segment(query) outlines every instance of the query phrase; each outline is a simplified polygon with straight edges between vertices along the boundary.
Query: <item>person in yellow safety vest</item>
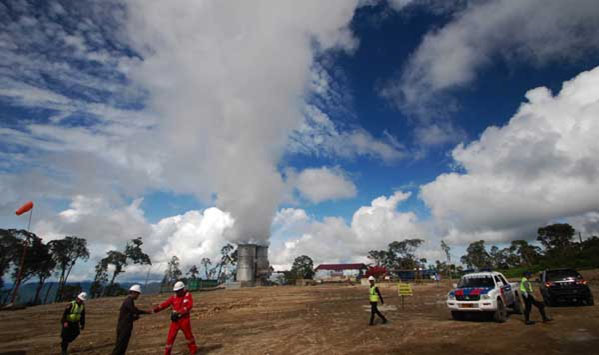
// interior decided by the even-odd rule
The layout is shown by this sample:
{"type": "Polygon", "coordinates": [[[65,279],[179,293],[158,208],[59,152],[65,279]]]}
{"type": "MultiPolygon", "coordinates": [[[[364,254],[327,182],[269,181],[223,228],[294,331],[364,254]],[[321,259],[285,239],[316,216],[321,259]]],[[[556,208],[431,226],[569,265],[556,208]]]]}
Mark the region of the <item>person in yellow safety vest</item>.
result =
{"type": "Polygon", "coordinates": [[[378,315],[382,320],[383,324],[387,323],[387,319],[384,316],[378,309],[378,301],[380,300],[381,304],[384,304],[384,301],[379,289],[375,284],[375,279],[372,275],[368,279],[370,284],[369,289],[369,299],[371,307],[371,315],[369,325],[374,325],[375,315],[378,315]]]}
{"type": "Polygon", "coordinates": [[[87,294],[83,292],[78,295],[76,299],[68,304],[65,309],[62,316],[61,321],[62,328],[61,333],[62,342],[61,343],[62,355],[66,355],[69,343],[75,340],[80,333],[80,330],[83,330],[85,326],[85,307],[84,303],[87,298],[87,294]]]}
{"type": "Polygon", "coordinates": [[[538,308],[542,316],[543,322],[548,322],[552,320],[551,318],[547,317],[545,311],[545,307],[543,303],[536,300],[533,295],[534,292],[531,283],[528,279],[532,274],[531,272],[525,271],[520,284],[520,291],[523,297],[525,304],[525,308],[524,312],[525,318],[525,325],[531,325],[536,323],[530,320],[530,313],[533,305],[538,308]]]}

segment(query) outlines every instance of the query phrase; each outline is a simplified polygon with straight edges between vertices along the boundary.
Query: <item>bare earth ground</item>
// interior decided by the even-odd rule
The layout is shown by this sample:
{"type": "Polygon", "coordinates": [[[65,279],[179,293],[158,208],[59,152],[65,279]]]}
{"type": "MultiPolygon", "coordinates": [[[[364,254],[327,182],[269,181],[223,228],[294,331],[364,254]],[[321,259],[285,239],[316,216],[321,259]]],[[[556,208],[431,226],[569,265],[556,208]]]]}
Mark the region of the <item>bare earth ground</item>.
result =
{"type": "MultiPolygon", "coordinates": [[[[438,354],[457,353],[498,354],[515,353],[538,354],[599,354],[599,306],[572,306],[547,308],[555,321],[548,324],[538,323],[533,326],[524,326],[522,315],[511,315],[507,323],[499,324],[481,318],[469,321],[453,321],[443,302],[451,283],[447,281],[439,285],[416,285],[413,297],[407,299],[403,309],[395,287],[381,288],[386,302],[382,309],[391,323],[369,327],[368,292],[366,287],[337,285],[272,287],[194,293],[195,307],[192,316],[192,325],[201,354],[360,354],[367,353],[390,354],[438,354]]],[[[59,354],[59,320],[64,303],[29,308],[24,310],[0,313],[0,354],[59,354]]],[[[110,354],[115,341],[115,329],[119,306],[123,298],[106,298],[87,301],[87,327],[69,348],[72,354],[110,354]]],[[[136,322],[128,354],[162,354],[169,323],[168,310],[158,314],[145,316],[136,322]]],[[[141,308],[147,308],[168,297],[153,295],[140,298],[136,305],[141,308]]],[[[173,354],[187,354],[185,339],[180,332],[174,348],[173,354]]],[[[584,276],[590,279],[595,296],[599,298],[599,271],[584,276]]],[[[533,319],[539,320],[540,314],[533,308],[533,319]]]]}

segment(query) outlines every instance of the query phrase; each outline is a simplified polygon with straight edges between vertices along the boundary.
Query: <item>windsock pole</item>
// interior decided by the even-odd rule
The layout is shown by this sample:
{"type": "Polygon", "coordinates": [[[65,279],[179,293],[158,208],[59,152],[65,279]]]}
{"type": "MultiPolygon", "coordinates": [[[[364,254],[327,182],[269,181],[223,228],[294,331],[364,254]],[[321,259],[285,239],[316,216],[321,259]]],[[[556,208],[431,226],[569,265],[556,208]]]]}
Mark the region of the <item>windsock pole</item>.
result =
{"type": "MultiPolygon", "coordinates": [[[[11,304],[15,305],[14,303],[18,294],[18,290],[20,285],[24,264],[28,243],[25,238],[23,245],[23,251],[22,256],[20,261],[20,265],[16,281],[11,299],[11,304]]],[[[29,202],[18,210],[17,210],[16,214],[19,215],[24,212],[21,212],[23,208],[29,208],[29,215],[27,231],[29,232],[30,228],[31,221],[33,209],[33,203],[29,202]]]]}

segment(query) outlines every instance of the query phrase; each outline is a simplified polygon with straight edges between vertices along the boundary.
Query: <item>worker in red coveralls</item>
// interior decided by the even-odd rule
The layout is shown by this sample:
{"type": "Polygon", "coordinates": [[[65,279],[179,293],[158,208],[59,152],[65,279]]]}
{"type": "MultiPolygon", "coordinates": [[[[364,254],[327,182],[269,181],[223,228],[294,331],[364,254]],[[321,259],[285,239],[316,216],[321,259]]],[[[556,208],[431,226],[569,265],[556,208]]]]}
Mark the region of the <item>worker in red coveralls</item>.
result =
{"type": "Polygon", "coordinates": [[[185,289],[185,284],[180,281],[175,283],[173,290],[176,293],[154,309],[154,313],[158,312],[167,308],[170,306],[172,308],[171,315],[171,323],[168,334],[165,351],[165,355],[170,355],[177,334],[180,328],[181,329],[188,343],[190,354],[196,354],[197,350],[194,337],[192,333],[190,319],[190,313],[193,306],[193,302],[191,294],[185,289]]]}

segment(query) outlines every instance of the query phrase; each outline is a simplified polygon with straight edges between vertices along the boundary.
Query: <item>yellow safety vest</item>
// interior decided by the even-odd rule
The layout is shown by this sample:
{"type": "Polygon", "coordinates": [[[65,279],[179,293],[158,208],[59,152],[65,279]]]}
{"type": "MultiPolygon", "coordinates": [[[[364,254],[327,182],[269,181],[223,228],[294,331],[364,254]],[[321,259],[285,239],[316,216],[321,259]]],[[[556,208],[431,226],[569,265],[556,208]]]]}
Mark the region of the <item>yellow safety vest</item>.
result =
{"type": "Polygon", "coordinates": [[[525,277],[524,276],[521,280],[520,287],[520,291],[526,293],[533,293],[532,285],[530,281],[525,277]]]}
{"type": "Polygon", "coordinates": [[[71,304],[71,310],[67,317],[67,321],[72,322],[77,322],[79,321],[81,317],[81,313],[82,313],[84,308],[84,304],[79,305],[76,301],[72,301],[71,304]]]}
{"type": "Polygon", "coordinates": [[[379,301],[379,297],[377,293],[376,292],[376,286],[371,286],[370,288],[370,292],[369,296],[370,302],[377,302],[379,301]]]}

